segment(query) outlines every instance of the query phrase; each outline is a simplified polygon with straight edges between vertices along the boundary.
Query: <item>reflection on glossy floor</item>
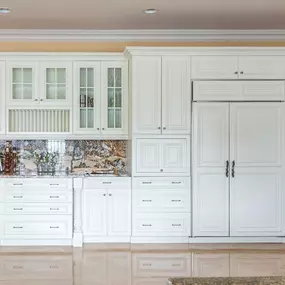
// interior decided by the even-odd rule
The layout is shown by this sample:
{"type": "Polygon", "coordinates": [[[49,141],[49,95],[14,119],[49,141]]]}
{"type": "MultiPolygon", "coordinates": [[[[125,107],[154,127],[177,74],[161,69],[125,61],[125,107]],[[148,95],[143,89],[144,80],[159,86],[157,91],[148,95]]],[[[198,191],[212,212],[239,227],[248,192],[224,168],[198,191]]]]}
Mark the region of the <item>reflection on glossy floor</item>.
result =
{"type": "Polygon", "coordinates": [[[169,277],[179,277],[199,276],[204,277],[221,276],[267,276],[278,275],[285,276],[285,245],[214,245],[210,244],[204,245],[179,245],[100,245],[88,245],[84,249],[60,248],[0,248],[0,285],[8,284],[23,285],[29,284],[58,285],[151,285],[165,285],[169,277]]]}

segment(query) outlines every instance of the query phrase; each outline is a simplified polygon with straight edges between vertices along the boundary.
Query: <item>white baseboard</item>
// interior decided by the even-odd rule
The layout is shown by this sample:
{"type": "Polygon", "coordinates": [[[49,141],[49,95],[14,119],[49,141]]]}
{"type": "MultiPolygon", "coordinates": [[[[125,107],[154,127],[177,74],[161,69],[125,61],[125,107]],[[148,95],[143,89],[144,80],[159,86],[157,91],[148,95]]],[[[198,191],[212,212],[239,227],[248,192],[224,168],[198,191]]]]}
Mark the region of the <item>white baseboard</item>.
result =
{"type": "Polygon", "coordinates": [[[130,243],[131,241],[131,237],[106,237],[90,236],[87,236],[83,237],[83,243],[130,243]]]}
{"type": "Polygon", "coordinates": [[[46,240],[26,239],[22,239],[14,240],[10,239],[6,239],[0,241],[1,246],[72,246],[73,244],[73,240],[71,239],[63,239],[55,240],[57,239],[51,240],[46,240]]]}
{"type": "Polygon", "coordinates": [[[131,237],[131,243],[188,243],[189,238],[187,237],[131,237]]]}
{"type": "Polygon", "coordinates": [[[189,238],[189,244],[198,243],[247,243],[285,243],[285,239],[282,237],[199,237],[195,238],[189,238]]]}

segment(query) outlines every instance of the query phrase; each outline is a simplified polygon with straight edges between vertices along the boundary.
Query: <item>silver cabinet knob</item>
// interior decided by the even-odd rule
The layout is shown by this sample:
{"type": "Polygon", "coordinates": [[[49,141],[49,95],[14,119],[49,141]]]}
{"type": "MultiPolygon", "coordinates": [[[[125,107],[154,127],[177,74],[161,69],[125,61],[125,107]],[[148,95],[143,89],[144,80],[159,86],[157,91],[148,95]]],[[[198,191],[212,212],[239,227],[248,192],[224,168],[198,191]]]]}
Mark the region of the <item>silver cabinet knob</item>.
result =
{"type": "Polygon", "coordinates": [[[106,196],[106,194],[103,194],[103,196],[106,196]]]}
{"type": "Polygon", "coordinates": [[[234,74],[238,74],[238,71],[235,71],[234,74]]]}
{"type": "Polygon", "coordinates": [[[160,172],[163,172],[163,169],[160,169],[160,172]]]}
{"type": "Polygon", "coordinates": [[[161,128],[162,127],[158,127],[159,131],[161,128]]]}
{"type": "Polygon", "coordinates": [[[44,99],[40,99],[41,103],[43,100],[44,99]]]}
{"type": "Polygon", "coordinates": [[[97,130],[100,130],[100,128],[97,128],[97,130]]]}
{"type": "Polygon", "coordinates": [[[102,128],[102,130],[105,130],[105,128],[102,128]]]}
{"type": "Polygon", "coordinates": [[[38,99],[34,99],[34,101],[38,101],[38,99]]]}
{"type": "Polygon", "coordinates": [[[112,194],[109,194],[109,196],[112,196],[112,194]]]}
{"type": "Polygon", "coordinates": [[[240,74],[244,74],[243,70],[242,72],[241,70],[240,74]]]}
{"type": "Polygon", "coordinates": [[[163,127],[163,130],[166,130],[166,127],[163,127]]]}

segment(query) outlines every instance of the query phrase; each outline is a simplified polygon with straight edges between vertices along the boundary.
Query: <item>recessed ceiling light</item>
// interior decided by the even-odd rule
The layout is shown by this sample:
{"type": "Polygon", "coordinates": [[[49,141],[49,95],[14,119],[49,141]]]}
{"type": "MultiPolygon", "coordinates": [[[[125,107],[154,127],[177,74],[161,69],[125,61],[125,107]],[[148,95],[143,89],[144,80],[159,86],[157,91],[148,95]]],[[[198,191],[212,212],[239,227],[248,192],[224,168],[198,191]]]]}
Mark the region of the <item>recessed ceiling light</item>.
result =
{"type": "Polygon", "coordinates": [[[149,14],[155,14],[157,11],[157,9],[153,8],[148,9],[144,10],[144,13],[149,14]]]}
{"type": "Polygon", "coordinates": [[[11,9],[6,7],[0,7],[0,14],[7,14],[11,12],[11,9]]]}

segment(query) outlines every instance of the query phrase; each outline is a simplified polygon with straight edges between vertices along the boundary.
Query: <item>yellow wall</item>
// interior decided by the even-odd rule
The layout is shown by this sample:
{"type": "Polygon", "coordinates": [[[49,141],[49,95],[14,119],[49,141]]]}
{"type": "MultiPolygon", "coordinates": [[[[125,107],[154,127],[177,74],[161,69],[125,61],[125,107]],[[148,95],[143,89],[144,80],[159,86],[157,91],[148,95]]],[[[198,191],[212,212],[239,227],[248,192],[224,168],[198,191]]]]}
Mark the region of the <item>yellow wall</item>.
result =
{"type": "Polygon", "coordinates": [[[0,42],[0,52],[120,52],[124,50],[125,46],[285,46],[285,41],[281,42],[194,42],[190,43],[176,42],[170,43],[172,42],[0,42]]]}

